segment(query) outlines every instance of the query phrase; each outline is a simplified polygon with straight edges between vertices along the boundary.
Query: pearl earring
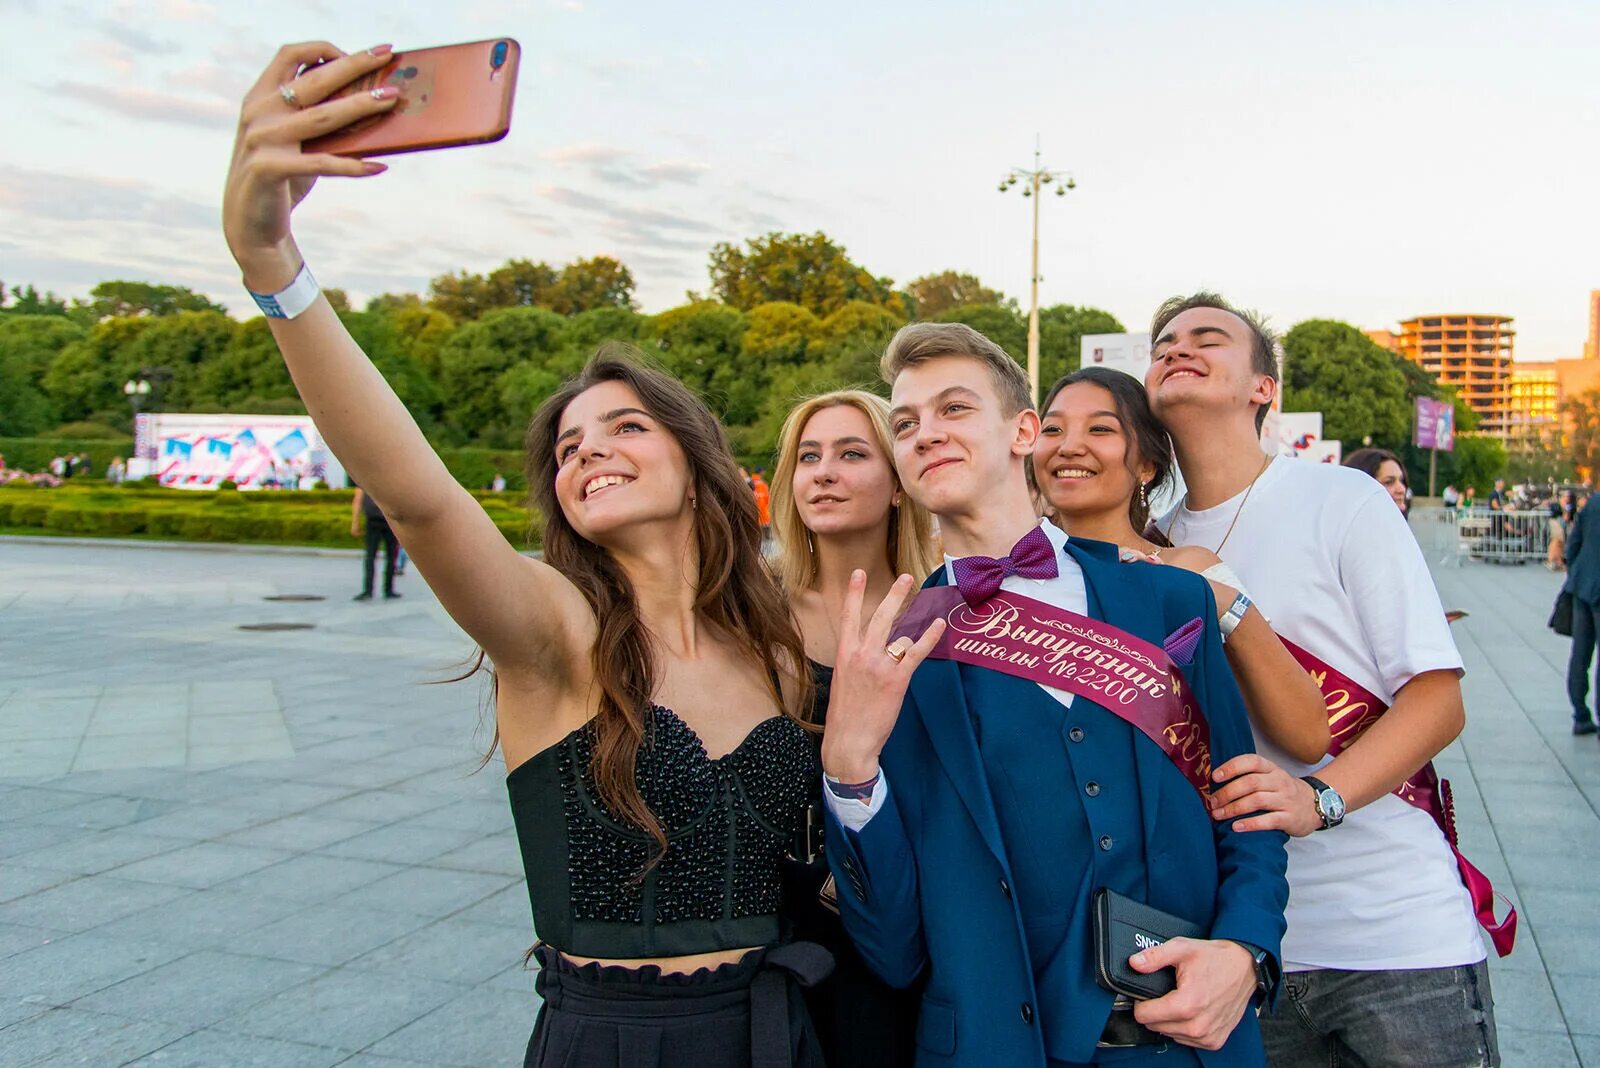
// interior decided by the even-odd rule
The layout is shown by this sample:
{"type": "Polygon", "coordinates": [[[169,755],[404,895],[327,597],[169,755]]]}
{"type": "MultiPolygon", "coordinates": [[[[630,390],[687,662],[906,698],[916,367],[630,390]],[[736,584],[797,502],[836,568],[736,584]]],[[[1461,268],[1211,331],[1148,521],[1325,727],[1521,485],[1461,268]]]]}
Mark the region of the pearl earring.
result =
{"type": "Polygon", "coordinates": [[[1141,482],[1139,488],[1139,502],[1142,509],[1148,509],[1148,502],[1146,490],[1146,483],[1141,482]]]}

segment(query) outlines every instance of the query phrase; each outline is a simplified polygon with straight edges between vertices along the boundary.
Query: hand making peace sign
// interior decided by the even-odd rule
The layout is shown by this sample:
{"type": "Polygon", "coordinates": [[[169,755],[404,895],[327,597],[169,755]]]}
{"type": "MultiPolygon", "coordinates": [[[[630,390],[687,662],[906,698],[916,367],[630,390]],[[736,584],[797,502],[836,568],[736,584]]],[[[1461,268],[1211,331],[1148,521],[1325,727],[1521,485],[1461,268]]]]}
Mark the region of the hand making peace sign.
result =
{"type": "Polygon", "coordinates": [[[824,772],[845,783],[862,783],[876,775],[879,755],[894,726],[912,674],[930,652],[945,630],[944,619],[935,620],[915,642],[905,635],[890,642],[890,632],[913,589],[913,579],[902,574],[863,627],[861,620],[866,581],[866,572],[858,570],[852,574],[840,621],[838,646],[822,750],[824,772]]]}

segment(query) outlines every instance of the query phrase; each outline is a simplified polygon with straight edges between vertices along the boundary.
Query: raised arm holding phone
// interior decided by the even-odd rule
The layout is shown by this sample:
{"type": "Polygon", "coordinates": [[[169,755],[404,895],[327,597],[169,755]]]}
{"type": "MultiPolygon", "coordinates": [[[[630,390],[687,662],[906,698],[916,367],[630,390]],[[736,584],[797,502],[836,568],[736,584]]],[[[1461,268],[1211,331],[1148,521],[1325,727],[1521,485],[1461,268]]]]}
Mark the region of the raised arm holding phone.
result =
{"type": "MultiPolygon", "coordinates": [[[[348,54],[322,41],[283,48],[245,99],[224,201],[224,230],[247,286],[261,304],[297,389],[330,448],[385,515],[441,603],[493,663],[497,731],[538,934],[542,1007],[523,1063],[581,1068],[645,1055],[664,1068],[820,1065],[817,1043],[796,988],[825,975],[830,961],[817,946],[785,942],[780,914],[779,862],[791,848],[821,781],[809,725],[809,684],[803,643],[761,558],[757,513],[716,418],[685,386],[626,351],[604,349],[535,412],[529,434],[529,482],[545,522],[543,562],[518,554],[440,461],[401,402],[315,287],[291,231],[291,214],[320,177],[373,177],[386,168],[363,159],[306,150],[303,143],[392,112],[405,95],[388,83],[338,95],[392,63],[388,46],[348,54]]],[[[479,74],[493,77],[492,41],[479,74]]],[[[450,86],[433,83],[435,107],[450,86]]]]}

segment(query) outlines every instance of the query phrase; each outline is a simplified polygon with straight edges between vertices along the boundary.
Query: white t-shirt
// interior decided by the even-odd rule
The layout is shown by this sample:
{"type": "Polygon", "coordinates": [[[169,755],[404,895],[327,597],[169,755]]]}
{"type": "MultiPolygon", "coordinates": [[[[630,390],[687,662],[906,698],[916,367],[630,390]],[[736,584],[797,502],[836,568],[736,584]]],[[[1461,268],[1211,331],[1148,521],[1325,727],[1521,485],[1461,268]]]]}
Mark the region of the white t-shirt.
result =
{"type": "MultiPolygon", "coordinates": [[[[1159,523],[1174,543],[1216,549],[1237,514],[1237,522],[1219,554],[1238,573],[1275,630],[1390,702],[1403,684],[1422,672],[1463,667],[1421,550],[1396,505],[1378,482],[1358,470],[1279,457],[1264,472],[1250,493],[1197,513],[1183,506],[1159,523]]],[[[1286,969],[1387,970],[1460,966],[1487,957],[1470,901],[1445,838],[1429,816],[1389,794],[1348,815],[1340,827],[1289,840],[1287,931],[1281,950],[1286,969]]],[[[1256,733],[1259,752],[1296,776],[1312,774],[1329,759],[1305,766],[1256,733]]]]}

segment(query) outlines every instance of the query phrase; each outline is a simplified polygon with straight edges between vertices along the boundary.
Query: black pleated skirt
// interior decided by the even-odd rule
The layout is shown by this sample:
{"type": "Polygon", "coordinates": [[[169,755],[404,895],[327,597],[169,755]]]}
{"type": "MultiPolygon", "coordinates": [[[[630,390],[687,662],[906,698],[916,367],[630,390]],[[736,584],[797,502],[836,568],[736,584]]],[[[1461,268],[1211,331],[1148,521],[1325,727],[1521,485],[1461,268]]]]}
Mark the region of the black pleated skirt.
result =
{"type": "Polygon", "coordinates": [[[547,945],[535,949],[541,967],[535,986],[544,1000],[526,1054],[524,1068],[824,1068],[821,1050],[800,990],[826,976],[833,962],[825,950],[808,943],[793,943],[752,952],[739,962],[688,974],[665,973],[652,966],[639,969],[573,964],[547,945]]]}

